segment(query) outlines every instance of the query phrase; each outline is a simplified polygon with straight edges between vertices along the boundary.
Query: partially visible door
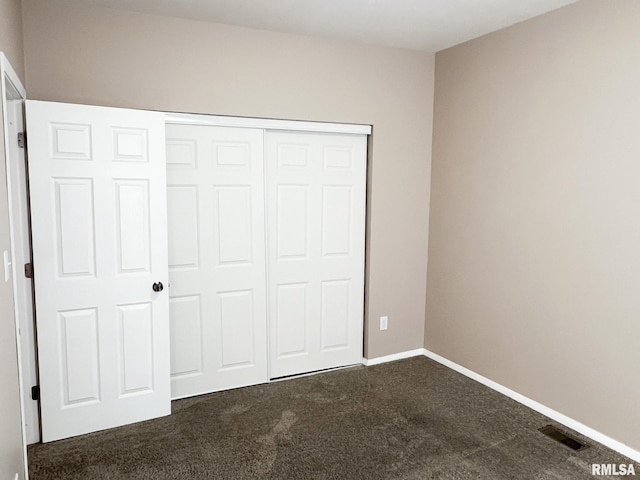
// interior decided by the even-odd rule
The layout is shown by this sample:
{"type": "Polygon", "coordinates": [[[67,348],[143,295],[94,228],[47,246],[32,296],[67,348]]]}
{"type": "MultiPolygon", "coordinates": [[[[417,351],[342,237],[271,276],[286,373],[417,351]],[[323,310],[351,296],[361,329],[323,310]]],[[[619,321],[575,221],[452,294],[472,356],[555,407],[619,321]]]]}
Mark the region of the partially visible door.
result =
{"type": "Polygon", "coordinates": [[[267,381],[267,356],[264,227],[263,131],[258,129],[167,124],[167,154],[170,292],[172,397],[177,398],[259,383],[267,381]]]}
{"type": "Polygon", "coordinates": [[[38,351],[41,393],[42,435],[45,442],[170,414],[168,284],[164,134],[164,115],[159,113],[90,106],[27,101],[26,108],[27,121],[38,351]]]}
{"type": "Polygon", "coordinates": [[[360,363],[362,356],[363,334],[366,149],[366,136],[267,131],[266,135],[269,317],[270,341],[270,374],[271,378],[360,363]]]}

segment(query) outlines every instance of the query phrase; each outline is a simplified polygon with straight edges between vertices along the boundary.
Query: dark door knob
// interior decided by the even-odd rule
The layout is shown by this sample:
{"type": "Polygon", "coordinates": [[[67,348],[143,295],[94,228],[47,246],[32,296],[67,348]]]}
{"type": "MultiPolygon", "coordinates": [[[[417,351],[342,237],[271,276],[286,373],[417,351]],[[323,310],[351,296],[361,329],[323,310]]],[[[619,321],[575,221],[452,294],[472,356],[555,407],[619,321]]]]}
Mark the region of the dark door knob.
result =
{"type": "Polygon", "coordinates": [[[163,284],[160,282],[156,282],[158,283],[154,283],[152,286],[153,291],[158,292],[164,291],[163,290],[163,284]]]}

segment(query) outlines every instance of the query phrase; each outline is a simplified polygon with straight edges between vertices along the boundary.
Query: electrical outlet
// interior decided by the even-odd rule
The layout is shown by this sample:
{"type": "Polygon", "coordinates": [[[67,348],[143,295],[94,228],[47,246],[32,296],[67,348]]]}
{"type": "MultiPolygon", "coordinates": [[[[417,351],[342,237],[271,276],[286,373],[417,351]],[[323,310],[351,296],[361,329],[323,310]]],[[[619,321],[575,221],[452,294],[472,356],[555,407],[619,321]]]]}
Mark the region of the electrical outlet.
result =
{"type": "Polygon", "coordinates": [[[388,328],[388,316],[384,316],[380,317],[380,330],[387,330],[388,328]]]}

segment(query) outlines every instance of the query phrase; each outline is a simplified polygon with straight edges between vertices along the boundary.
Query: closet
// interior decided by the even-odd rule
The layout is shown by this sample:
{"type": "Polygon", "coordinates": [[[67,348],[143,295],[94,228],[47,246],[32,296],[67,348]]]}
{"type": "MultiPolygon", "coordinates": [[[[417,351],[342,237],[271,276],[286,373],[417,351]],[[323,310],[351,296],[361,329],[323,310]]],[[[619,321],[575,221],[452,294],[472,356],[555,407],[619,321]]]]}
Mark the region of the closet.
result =
{"type": "Polygon", "coordinates": [[[264,382],[270,379],[358,363],[362,357],[366,159],[366,135],[358,135],[167,123],[166,136],[169,250],[172,398],[177,398],[264,382]]]}
{"type": "Polygon", "coordinates": [[[362,362],[363,330],[366,151],[368,126],[188,115],[27,100],[26,107],[37,338],[32,351],[23,354],[38,358],[42,438],[46,442],[170,414],[172,399],[260,383],[272,379],[362,362]]]}

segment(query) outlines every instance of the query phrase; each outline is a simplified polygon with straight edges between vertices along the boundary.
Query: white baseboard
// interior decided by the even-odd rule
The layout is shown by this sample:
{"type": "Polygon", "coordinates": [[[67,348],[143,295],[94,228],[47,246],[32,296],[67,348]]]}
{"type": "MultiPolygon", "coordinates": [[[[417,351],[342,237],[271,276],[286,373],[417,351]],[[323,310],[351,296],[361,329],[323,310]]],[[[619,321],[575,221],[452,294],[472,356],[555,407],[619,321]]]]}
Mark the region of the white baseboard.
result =
{"type": "Polygon", "coordinates": [[[424,355],[424,351],[423,347],[418,349],[412,350],[389,355],[381,357],[371,358],[372,359],[363,358],[362,362],[365,366],[369,366],[376,365],[389,362],[408,358],[416,356],[420,356],[424,355]]]}
{"type": "Polygon", "coordinates": [[[370,366],[417,356],[425,356],[492,389],[542,414],[567,427],[617,452],[635,461],[640,463],[640,452],[582,423],[512,390],[471,370],[426,349],[422,348],[371,359],[363,358],[362,362],[365,366],[370,366]]]}
{"type": "Polygon", "coordinates": [[[480,383],[532,409],[605,446],[640,463],[640,452],[582,423],[512,390],[479,374],[424,348],[422,353],[427,357],[480,383]]]}

